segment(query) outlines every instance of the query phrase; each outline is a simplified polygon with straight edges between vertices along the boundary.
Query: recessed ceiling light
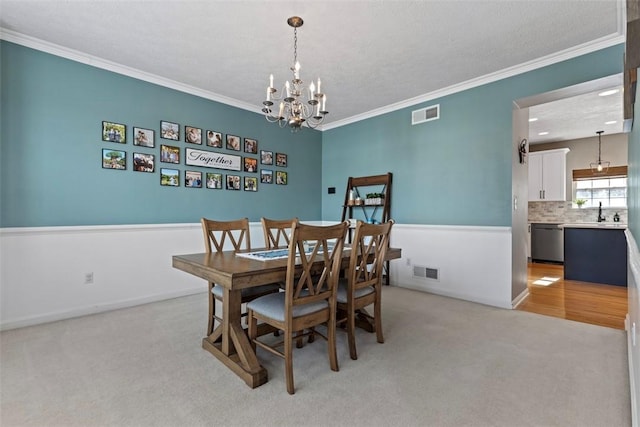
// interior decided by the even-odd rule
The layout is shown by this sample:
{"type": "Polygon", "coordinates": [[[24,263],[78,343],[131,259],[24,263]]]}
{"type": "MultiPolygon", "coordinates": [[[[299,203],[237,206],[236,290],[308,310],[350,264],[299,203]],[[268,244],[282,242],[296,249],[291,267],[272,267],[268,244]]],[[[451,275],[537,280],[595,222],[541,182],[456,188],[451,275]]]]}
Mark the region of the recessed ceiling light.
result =
{"type": "Polygon", "coordinates": [[[548,132],[541,132],[537,134],[540,136],[548,135],[550,133],[548,132]]]}
{"type": "Polygon", "coordinates": [[[609,121],[605,122],[606,125],[610,125],[615,124],[618,122],[614,120],[613,121],[609,121]]]}
{"type": "Polygon", "coordinates": [[[600,96],[607,96],[612,95],[619,92],[619,89],[613,89],[605,91],[604,91],[598,94],[600,96]]]}
{"type": "Polygon", "coordinates": [[[529,118],[528,122],[529,121],[530,122],[534,122],[538,120],[538,118],[529,118]]]}

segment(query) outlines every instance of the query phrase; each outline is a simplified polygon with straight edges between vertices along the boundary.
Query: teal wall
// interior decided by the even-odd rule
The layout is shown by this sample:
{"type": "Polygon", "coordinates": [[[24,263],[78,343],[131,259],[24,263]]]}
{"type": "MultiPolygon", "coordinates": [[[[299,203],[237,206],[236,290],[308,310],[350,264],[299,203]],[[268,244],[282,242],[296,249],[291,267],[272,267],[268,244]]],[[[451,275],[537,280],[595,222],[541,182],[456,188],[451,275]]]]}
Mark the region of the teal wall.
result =
{"type": "Polygon", "coordinates": [[[376,175],[388,172],[393,172],[393,194],[391,216],[400,223],[454,225],[511,226],[511,200],[512,112],[514,100],[622,72],[624,44],[613,47],[400,110],[323,132],[322,175],[322,215],[325,220],[340,219],[348,176],[376,175]],[[440,119],[415,126],[411,126],[411,111],[434,104],[440,104],[440,119]],[[327,194],[327,187],[336,187],[336,194],[327,194]]]}
{"type": "MultiPolygon", "coordinates": [[[[13,227],[196,222],[203,216],[227,219],[247,216],[254,221],[263,216],[277,218],[296,216],[314,221],[321,217],[320,197],[322,133],[306,129],[296,134],[267,122],[261,115],[20,46],[3,40],[0,44],[1,56],[0,203],[0,227],[13,227]],[[204,146],[184,143],[184,125],[258,139],[258,149],[287,153],[288,168],[267,167],[288,172],[288,186],[259,184],[257,192],[165,187],[160,185],[159,169],[163,167],[179,169],[183,181],[185,169],[228,174],[221,170],[180,165],[159,162],[160,143],[179,146],[183,157],[185,147],[208,149],[204,146]],[[126,124],[128,143],[123,145],[101,141],[101,124],[103,120],[126,124]],[[102,148],[120,149],[127,152],[127,171],[101,169],[102,148]],[[132,171],[132,155],[133,151],[156,154],[156,173],[145,173],[132,171]],[[156,130],[156,148],[137,147],[131,144],[133,126],[156,130]],[[159,126],[161,119],[181,124],[180,142],[159,139],[159,126]]],[[[241,171],[240,176],[260,176],[241,171]]],[[[221,149],[228,154],[246,154],[221,149]]]]}
{"type": "MultiPolygon", "coordinates": [[[[392,216],[402,223],[505,226],[511,225],[511,123],[513,100],[622,72],[623,44],[502,80],[321,133],[306,129],[296,134],[266,122],[261,115],[2,41],[1,48],[0,192],[0,227],[196,222],[202,216],[232,219],[243,215],[257,221],[260,216],[339,220],[347,177],[394,172],[392,216]],[[168,141],[158,138],[160,119],[257,139],[260,149],[288,153],[289,186],[259,184],[259,192],[161,187],[159,168],[176,166],[183,174],[185,169],[228,174],[224,171],[159,163],[159,145],[168,141]],[[128,124],[128,138],[134,126],[156,129],[156,148],[149,149],[100,141],[101,121],[105,120],[128,124]],[[101,169],[101,148],[119,148],[127,152],[128,171],[101,169]],[[441,108],[441,120],[410,126],[411,110],[438,103],[441,108]],[[133,151],[156,154],[156,173],[150,174],[132,171],[131,158],[133,151]],[[327,187],[336,187],[336,194],[327,194],[327,187]]],[[[630,140],[630,167],[639,160],[637,132],[630,140]]],[[[185,143],[182,131],[181,141],[172,145],[199,148],[185,143]]],[[[630,207],[630,222],[635,211],[630,207]]],[[[242,172],[241,176],[259,176],[242,172]]]]}
{"type": "Polygon", "coordinates": [[[636,86],[636,99],[634,111],[634,124],[628,140],[628,225],[636,241],[640,246],[640,85],[636,86]]]}

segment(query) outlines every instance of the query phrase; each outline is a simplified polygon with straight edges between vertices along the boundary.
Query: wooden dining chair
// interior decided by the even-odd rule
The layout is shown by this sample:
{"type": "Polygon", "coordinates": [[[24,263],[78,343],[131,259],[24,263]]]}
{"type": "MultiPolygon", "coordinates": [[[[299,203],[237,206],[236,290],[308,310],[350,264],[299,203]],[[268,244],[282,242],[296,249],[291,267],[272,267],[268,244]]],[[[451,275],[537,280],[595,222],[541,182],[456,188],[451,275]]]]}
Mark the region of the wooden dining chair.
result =
{"type": "Polygon", "coordinates": [[[338,324],[346,323],[350,355],[351,359],[357,360],[357,353],[355,339],[355,324],[356,316],[363,316],[374,323],[378,343],[384,343],[381,315],[381,294],[384,262],[389,242],[389,236],[394,221],[390,220],[382,224],[370,224],[358,221],[356,227],[351,249],[349,266],[345,277],[340,279],[337,292],[338,324]],[[363,308],[373,304],[373,315],[368,314],[363,308]]]}
{"type": "Polygon", "coordinates": [[[304,330],[324,324],[328,325],[326,336],[315,330],[314,334],[322,337],[327,340],[330,366],[333,371],[338,371],[335,334],[336,330],[336,292],[343,248],[348,222],[330,226],[318,226],[306,225],[295,222],[293,224],[287,266],[285,292],[263,296],[252,301],[247,305],[249,329],[249,337],[254,350],[257,346],[285,359],[286,388],[289,394],[294,394],[293,365],[293,342],[305,336],[304,330]],[[283,339],[272,344],[257,338],[257,324],[258,320],[283,331],[283,339]]]}
{"type": "Polygon", "coordinates": [[[268,219],[263,217],[261,220],[264,234],[265,246],[269,249],[288,248],[290,240],[291,230],[293,221],[298,222],[298,218],[296,218],[281,220],[268,219]]]}
{"type": "MultiPolygon", "coordinates": [[[[204,236],[205,248],[206,252],[220,252],[226,249],[231,250],[251,250],[249,222],[247,218],[228,221],[218,221],[205,218],[201,218],[201,223],[204,236]],[[231,243],[231,247],[225,248],[227,242],[231,243]]],[[[223,287],[212,282],[208,282],[209,288],[209,313],[207,331],[207,335],[211,335],[214,329],[215,321],[222,322],[222,318],[216,315],[216,300],[222,302],[224,292],[223,287]]],[[[279,291],[280,286],[276,283],[254,287],[246,288],[241,291],[241,302],[246,303],[254,299],[267,294],[279,291]]],[[[242,315],[246,316],[246,312],[242,315]]]]}

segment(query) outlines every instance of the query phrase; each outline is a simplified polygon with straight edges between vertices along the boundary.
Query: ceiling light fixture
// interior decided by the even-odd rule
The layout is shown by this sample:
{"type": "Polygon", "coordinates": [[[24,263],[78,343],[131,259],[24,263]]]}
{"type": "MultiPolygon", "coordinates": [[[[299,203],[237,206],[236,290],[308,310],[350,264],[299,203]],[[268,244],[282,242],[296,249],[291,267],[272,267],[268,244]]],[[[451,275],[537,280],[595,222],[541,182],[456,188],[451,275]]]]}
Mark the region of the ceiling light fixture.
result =
{"type": "Polygon", "coordinates": [[[536,117],[532,118],[528,118],[530,119],[527,121],[531,122],[534,122],[538,120],[538,118],[534,118],[536,117]]]}
{"type": "Polygon", "coordinates": [[[550,133],[548,132],[544,131],[546,132],[539,132],[538,135],[541,136],[547,135],[550,133]]]}
{"type": "Polygon", "coordinates": [[[297,132],[305,122],[310,128],[315,128],[323,122],[326,115],[326,105],[327,95],[321,92],[321,79],[317,78],[317,89],[313,82],[309,85],[307,97],[305,100],[305,89],[299,75],[300,65],[297,59],[297,29],[303,25],[302,18],[294,16],[287,19],[288,25],[294,28],[294,51],[292,71],[294,76],[290,84],[287,80],[279,97],[273,83],[273,74],[270,75],[269,84],[262,110],[267,120],[272,123],[277,123],[281,127],[289,126],[293,132],[297,132]],[[271,108],[277,100],[282,100],[276,116],[271,108]]]}
{"type": "Polygon", "coordinates": [[[618,122],[614,120],[613,121],[609,121],[605,122],[605,125],[610,125],[615,124],[618,122]]]}
{"type": "Polygon", "coordinates": [[[598,159],[596,163],[590,163],[591,169],[593,174],[596,175],[601,174],[605,174],[608,170],[610,163],[609,161],[601,161],[601,134],[605,131],[597,131],[598,137],[598,159]]]}

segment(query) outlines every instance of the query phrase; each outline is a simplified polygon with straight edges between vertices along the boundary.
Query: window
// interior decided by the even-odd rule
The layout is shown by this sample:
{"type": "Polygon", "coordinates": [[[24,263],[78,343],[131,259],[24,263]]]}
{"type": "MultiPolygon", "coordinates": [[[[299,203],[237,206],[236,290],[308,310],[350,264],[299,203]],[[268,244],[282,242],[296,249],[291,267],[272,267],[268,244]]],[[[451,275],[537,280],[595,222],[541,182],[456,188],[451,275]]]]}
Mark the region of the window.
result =
{"type": "Polygon", "coordinates": [[[590,169],[573,170],[573,197],[575,201],[579,199],[586,200],[583,207],[598,207],[601,202],[603,207],[627,207],[627,166],[623,167],[613,167],[605,174],[598,176],[594,176],[590,169]]]}

